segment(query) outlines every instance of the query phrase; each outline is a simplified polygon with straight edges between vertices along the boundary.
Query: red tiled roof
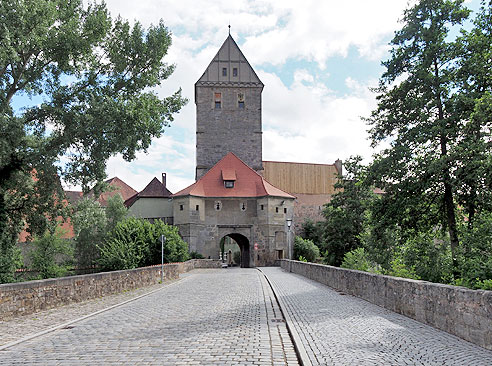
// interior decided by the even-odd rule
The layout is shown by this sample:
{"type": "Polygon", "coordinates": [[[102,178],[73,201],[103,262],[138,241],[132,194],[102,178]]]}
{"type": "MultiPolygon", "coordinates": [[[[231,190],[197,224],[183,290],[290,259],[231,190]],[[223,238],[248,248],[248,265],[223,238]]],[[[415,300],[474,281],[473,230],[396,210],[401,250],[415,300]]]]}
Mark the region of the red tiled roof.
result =
{"type": "Polygon", "coordinates": [[[129,198],[125,201],[125,205],[128,207],[132,206],[138,199],[143,197],[150,198],[166,198],[171,196],[172,194],[165,186],[164,184],[160,182],[155,176],[148,185],[140,192],[136,194],[129,198]]]}
{"type": "Polygon", "coordinates": [[[275,187],[269,183],[260,175],[243,162],[237,156],[230,152],[224,157],[203,176],[197,182],[175,194],[171,197],[187,196],[187,195],[203,197],[257,197],[270,196],[290,198],[295,198],[295,197],[275,187]],[[232,178],[231,172],[234,172],[236,178],[235,183],[233,188],[225,188],[224,184],[224,180],[234,180],[224,178],[225,171],[225,177],[232,178]]]}
{"type": "MultiPolygon", "coordinates": [[[[117,177],[115,177],[105,181],[111,187],[115,189],[107,192],[102,193],[97,200],[103,207],[107,207],[107,200],[117,194],[118,194],[122,197],[123,201],[125,201],[134,195],[139,193],[127,184],[117,177]]],[[[88,194],[91,195],[92,191],[88,194]]]]}

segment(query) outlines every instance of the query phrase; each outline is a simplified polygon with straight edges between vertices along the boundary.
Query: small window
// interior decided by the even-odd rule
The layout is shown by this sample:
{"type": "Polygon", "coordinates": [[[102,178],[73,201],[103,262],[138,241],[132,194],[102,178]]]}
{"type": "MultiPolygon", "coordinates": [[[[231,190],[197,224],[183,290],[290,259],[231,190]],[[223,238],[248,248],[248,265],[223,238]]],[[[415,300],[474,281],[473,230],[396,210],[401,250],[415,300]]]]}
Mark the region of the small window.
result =
{"type": "Polygon", "coordinates": [[[183,211],[184,209],[184,205],[182,204],[179,205],[180,211],[183,211]]]}
{"type": "Polygon", "coordinates": [[[234,181],[232,180],[225,180],[224,183],[225,188],[234,188],[234,181]]]}
{"type": "Polygon", "coordinates": [[[222,76],[226,77],[227,75],[227,68],[222,68],[222,76]]]}
{"type": "Polygon", "coordinates": [[[240,202],[240,210],[242,211],[246,211],[247,207],[246,203],[244,202],[240,202]]]}
{"type": "Polygon", "coordinates": [[[220,201],[215,201],[214,203],[214,207],[216,211],[220,211],[222,207],[222,202],[220,201]]]}
{"type": "Polygon", "coordinates": [[[199,211],[199,205],[196,205],[196,211],[199,211]]]}
{"type": "Polygon", "coordinates": [[[238,93],[237,98],[238,96],[238,107],[239,109],[243,109],[245,108],[245,104],[244,93],[238,93]]]}
{"type": "Polygon", "coordinates": [[[264,210],[264,205],[262,205],[264,204],[260,205],[260,209],[263,210],[264,210]]]}
{"type": "Polygon", "coordinates": [[[233,77],[237,77],[238,75],[238,68],[233,68],[233,77]]]}
{"type": "Polygon", "coordinates": [[[221,109],[221,93],[214,93],[215,107],[215,109],[221,109]]]}
{"type": "Polygon", "coordinates": [[[277,206],[276,208],[276,213],[280,212],[279,211],[279,208],[277,206]]]}
{"type": "Polygon", "coordinates": [[[287,208],[284,208],[284,214],[287,214],[287,208]]]}

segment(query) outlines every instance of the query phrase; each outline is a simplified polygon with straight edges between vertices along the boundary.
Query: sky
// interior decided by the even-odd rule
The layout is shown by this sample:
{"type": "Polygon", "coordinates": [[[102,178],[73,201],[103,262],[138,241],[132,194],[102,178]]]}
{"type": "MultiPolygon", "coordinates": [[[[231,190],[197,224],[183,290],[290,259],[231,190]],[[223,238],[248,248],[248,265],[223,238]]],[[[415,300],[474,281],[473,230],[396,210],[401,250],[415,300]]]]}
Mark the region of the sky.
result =
{"type": "MultiPolygon", "coordinates": [[[[368,89],[376,86],[383,71],[381,61],[388,58],[389,43],[395,31],[401,27],[400,20],[409,0],[323,0],[268,0],[262,1],[198,0],[105,0],[113,17],[119,15],[131,21],[137,20],[145,26],[157,24],[161,18],[172,33],[173,43],[165,60],[176,65],[175,72],[154,91],[164,98],[182,87],[183,95],[190,100],[159,139],[154,139],[147,153],[139,153],[133,162],[127,164],[119,155],[110,159],[107,168],[108,178],[116,176],[140,192],[154,176],[159,178],[162,172],[167,172],[167,186],[173,193],[195,182],[195,123],[194,84],[202,74],[228,35],[228,25],[231,24],[231,34],[264,84],[262,104],[263,142],[263,160],[302,162],[332,164],[338,159],[344,160],[353,155],[362,155],[368,163],[374,152],[368,140],[367,126],[361,117],[368,117],[376,105],[375,94],[368,89]]],[[[476,10],[480,7],[479,0],[467,0],[467,7],[476,10]]]]}

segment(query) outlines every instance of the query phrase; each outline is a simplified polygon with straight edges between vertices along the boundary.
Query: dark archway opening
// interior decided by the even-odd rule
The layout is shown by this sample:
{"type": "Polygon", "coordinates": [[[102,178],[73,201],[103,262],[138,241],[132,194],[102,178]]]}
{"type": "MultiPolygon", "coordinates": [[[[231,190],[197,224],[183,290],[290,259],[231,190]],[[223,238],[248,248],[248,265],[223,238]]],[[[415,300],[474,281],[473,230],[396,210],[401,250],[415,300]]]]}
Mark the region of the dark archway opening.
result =
{"type": "Polygon", "coordinates": [[[230,234],[225,235],[231,238],[232,239],[236,242],[240,249],[241,256],[240,257],[240,267],[243,268],[250,268],[250,244],[248,239],[244,236],[240,234],[234,233],[230,234]]]}

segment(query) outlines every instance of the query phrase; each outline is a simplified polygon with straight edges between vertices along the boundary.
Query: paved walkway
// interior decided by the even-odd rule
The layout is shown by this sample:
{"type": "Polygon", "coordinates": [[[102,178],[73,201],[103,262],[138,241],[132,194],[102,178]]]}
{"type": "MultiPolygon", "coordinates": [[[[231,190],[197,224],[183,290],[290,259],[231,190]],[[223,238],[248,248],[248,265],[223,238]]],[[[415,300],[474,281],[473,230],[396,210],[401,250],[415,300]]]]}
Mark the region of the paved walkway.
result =
{"type": "Polygon", "coordinates": [[[261,268],[271,282],[280,300],[292,321],[292,326],[298,334],[312,365],[456,365],[462,366],[483,365],[492,365],[492,352],[426,325],[372,304],[364,300],[337,292],[326,286],[297,275],[286,272],[279,268],[261,268]]]}
{"type": "Polygon", "coordinates": [[[184,279],[141,298],[66,327],[0,351],[0,365],[157,365],[297,365],[297,359],[284,322],[270,288],[261,274],[256,269],[197,270],[184,279]]]}

